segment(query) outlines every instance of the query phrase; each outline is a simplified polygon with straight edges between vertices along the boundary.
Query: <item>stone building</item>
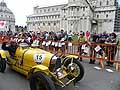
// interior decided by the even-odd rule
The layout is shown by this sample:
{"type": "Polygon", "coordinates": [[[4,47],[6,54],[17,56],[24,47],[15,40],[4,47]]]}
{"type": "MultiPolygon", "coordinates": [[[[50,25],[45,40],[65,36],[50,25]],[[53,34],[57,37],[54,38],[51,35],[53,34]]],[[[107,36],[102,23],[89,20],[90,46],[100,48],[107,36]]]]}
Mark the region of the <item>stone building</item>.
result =
{"type": "Polygon", "coordinates": [[[68,31],[72,30],[74,32],[85,31],[96,32],[100,33],[104,31],[111,32],[115,31],[118,32],[120,31],[118,28],[120,25],[119,23],[115,23],[119,20],[116,20],[120,17],[118,13],[120,11],[119,9],[117,0],[68,0],[68,3],[66,4],[58,5],[54,6],[42,7],[42,8],[38,6],[34,7],[34,11],[32,15],[27,16],[27,27],[29,31],[54,31],[56,32],[61,30],[62,28],[64,31],[68,31]]]}
{"type": "Polygon", "coordinates": [[[11,31],[15,32],[15,17],[11,10],[9,9],[4,1],[3,1],[1,2],[0,3],[0,22],[2,22],[1,25],[4,24],[5,24],[5,26],[1,28],[0,27],[0,31],[11,31]]]}

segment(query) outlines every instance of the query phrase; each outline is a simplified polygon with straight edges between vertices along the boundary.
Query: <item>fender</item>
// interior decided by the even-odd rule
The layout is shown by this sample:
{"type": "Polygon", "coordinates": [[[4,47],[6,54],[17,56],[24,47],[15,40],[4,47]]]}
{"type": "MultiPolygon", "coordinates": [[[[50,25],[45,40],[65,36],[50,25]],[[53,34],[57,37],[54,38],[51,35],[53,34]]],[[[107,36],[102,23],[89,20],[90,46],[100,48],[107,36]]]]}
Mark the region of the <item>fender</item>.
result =
{"type": "Polygon", "coordinates": [[[70,60],[75,59],[75,60],[79,59],[79,57],[75,55],[67,55],[63,60],[62,64],[63,64],[68,60],[70,60]]]}
{"type": "Polygon", "coordinates": [[[6,59],[6,52],[4,50],[0,50],[0,54],[2,58],[6,59]]]}
{"type": "Polygon", "coordinates": [[[28,77],[26,78],[28,78],[34,73],[39,71],[44,73],[48,75],[50,71],[49,72],[49,68],[43,65],[37,65],[33,67],[32,68],[28,73],[28,77]]]}

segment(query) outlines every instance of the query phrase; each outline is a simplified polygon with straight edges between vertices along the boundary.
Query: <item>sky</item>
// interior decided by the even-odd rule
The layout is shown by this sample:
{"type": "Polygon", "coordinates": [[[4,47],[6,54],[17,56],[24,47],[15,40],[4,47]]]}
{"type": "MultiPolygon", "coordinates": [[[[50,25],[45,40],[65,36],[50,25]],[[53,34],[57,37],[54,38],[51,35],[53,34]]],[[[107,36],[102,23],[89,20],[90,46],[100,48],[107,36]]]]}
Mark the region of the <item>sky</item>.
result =
{"type": "MultiPolygon", "coordinates": [[[[27,17],[26,19],[27,16],[32,14],[33,12],[33,7],[37,6],[37,5],[41,7],[51,6],[54,5],[65,4],[69,1],[67,0],[4,0],[6,3],[8,8],[14,13],[16,21],[16,25],[26,26],[24,25],[26,25],[27,17]]],[[[1,1],[3,0],[0,0],[1,1]]],[[[120,3],[120,0],[119,1],[120,3]]]]}

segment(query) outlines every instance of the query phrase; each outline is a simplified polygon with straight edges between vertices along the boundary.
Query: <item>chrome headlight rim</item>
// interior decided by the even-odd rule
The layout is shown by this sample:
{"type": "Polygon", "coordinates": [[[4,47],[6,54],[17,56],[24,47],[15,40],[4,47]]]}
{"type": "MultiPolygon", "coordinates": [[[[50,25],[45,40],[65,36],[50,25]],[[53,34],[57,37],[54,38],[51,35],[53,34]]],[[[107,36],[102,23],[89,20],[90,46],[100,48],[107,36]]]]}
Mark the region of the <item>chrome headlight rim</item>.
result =
{"type": "Polygon", "coordinates": [[[53,64],[55,65],[58,58],[61,58],[59,56],[53,55],[50,61],[50,64],[54,65],[53,64]]]}

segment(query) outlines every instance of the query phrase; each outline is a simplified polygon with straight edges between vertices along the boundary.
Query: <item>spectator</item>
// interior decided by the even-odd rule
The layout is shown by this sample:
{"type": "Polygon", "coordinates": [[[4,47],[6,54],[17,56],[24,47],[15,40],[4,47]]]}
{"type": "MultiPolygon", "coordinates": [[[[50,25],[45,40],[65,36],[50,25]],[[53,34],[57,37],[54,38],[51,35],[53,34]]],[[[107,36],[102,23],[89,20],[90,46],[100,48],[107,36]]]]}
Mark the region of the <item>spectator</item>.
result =
{"type": "MultiPolygon", "coordinates": [[[[106,59],[108,59],[107,64],[109,66],[113,66],[113,61],[115,57],[117,49],[117,47],[115,46],[111,46],[107,47],[107,48],[109,52],[106,53],[108,58],[106,59]]],[[[107,41],[108,44],[112,44],[117,45],[118,43],[117,39],[115,38],[117,37],[115,33],[111,33],[110,36],[110,37],[107,41]]]]}
{"type": "Polygon", "coordinates": [[[110,36],[105,32],[107,31],[103,32],[104,33],[100,35],[99,39],[99,43],[105,43],[106,39],[110,36]]]}
{"type": "Polygon", "coordinates": [[[72,42],[70,41],[72,41],[72,36],[73,34],[71,30],[70,30],[68,34],[68,41],[72,42]]]}
{"type": "Polygon", "coordinates": [[[45,40],[48,40],[49,36],[49,33],[47,31],[45,34],[45,38],[44,36],[45,40]]]}
{"type": "MultiPolygon", "coordinates": [[[[86,43],[85,36],[84,37],[84,32],[81,31],[80,34],[78,41],[79,45],[78,49],[79,53],[80,56],[81,56],[83,52],[82,47],[83,44],[86,43]]],[[[82,58],[80,57],[80,61],[82,61],[82,58]]]]}
{"type": "MultiPolygon", "coordinates": [[[[99,42],[99,35],[98,35],[95,33],[94,32],[91,36],[92,39],[91,40],[92,43],[94,44],[99,42]]],[[[92,46],[90,46],[90,57],[96,58],[94,57],[96,57],[96,53],[95,49],[96,45],[92,46]]],[[[95,59],[90,59],[89,65],[90,64],[94,64],[95,63],[95,59]]]]}
{"type": "Polygon", "coordinates": [[[87,31],[85,37],[86,35],[86,37],[89,41],[90,37],[90,33],[91,32],[87,31]]]}

